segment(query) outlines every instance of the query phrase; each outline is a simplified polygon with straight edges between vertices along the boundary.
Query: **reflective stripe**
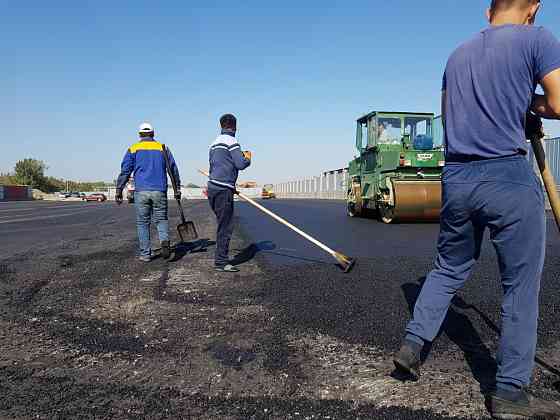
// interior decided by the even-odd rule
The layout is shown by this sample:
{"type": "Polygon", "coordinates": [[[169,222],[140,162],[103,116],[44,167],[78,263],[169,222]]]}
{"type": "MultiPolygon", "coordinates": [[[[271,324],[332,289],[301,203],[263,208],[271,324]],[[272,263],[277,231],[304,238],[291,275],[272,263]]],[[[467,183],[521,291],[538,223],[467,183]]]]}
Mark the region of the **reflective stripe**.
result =
{"type": "Polygon", "coordinates": [[[131,153],[136,153],[137,151],[144,150],[150,150],[163,151],[162,144],[158,142],[154,141],[145,141],[143,142],[139,142],[131,146],[129,149],[131,153]]]}
{"type": "Polygon", "coordinates": [[[240,147],[241,146],[237,145],[233,147],[230,147],[229,150],[232,151],[237,149],[240,149],[240,147]]]}
{"type": "Polygon", "coordinates": [[[225,146],[221,146],[222,145],[218,146],[215,146],[210,149],[212,150],[221,149],[230,150],[225,146]]]}
{"type": "Polygon", "coordinates": [[[234,186],[230,184],[224,183],[210,179],[210,182],[217,185],[228,187],[228,188],[235,189],[235,187],[234,186]]]}

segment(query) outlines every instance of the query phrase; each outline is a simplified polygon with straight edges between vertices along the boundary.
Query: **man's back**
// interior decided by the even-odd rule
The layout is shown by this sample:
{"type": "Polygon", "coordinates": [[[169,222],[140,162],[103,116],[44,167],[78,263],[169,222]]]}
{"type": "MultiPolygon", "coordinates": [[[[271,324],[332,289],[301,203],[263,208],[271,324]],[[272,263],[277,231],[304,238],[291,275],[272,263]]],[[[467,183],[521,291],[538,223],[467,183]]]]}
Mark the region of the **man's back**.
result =
{"type": "Polygon", "coordinates": [[[556,66],[560,60],[558,43],[552,34],[541,27],[514,25],[490,26],[458,48],[449,59],[444,76],[443,89],[446,93],[445,114],[447,149],[447,161],[466,158],[494,158],[508,156],[527,152],[524,129],[524,117],[530,106],[534,91],[539,81],[556,66]]]}
{"type": "Polygon", "coordinates": [[[167,191],[167,177],[165,163],[163,156],[163,149],[161,143],[154,140],[144,140],[132,145],[129,150],[131,154],[135,154],[135,163],[134,172],[136,183],[136,189],[140,191],[144,190],[167,191]]]}
{"type": "MultiPolygon", "coordinates": [[[[134,173],[135,185],[136,192],[145,191],[154,191],[167,192],[167,179],[166,164],[163,155],[164,146],[159,142],[150,137],[141,139],[127,150],[121,165],[121,173],[117,181],[117,189],[123,190],[131,174],[134,173]]],[[[180,177],[178,169],[170,149],[165,149],[170,161],[171,169],[179,186],[180,184],[180,177]]]]}
{"type": "Polygon", "coordinates": [[[221,188],[226,188],[235,189],[235,185],[237,180],[239,170],[242,170],[249,166],[250,160],[246,159],[241,151],[240,146],[236,139],[230,134],[222,134],[211,144],[209,154],[210,176],[210,183],[221,188]]]}

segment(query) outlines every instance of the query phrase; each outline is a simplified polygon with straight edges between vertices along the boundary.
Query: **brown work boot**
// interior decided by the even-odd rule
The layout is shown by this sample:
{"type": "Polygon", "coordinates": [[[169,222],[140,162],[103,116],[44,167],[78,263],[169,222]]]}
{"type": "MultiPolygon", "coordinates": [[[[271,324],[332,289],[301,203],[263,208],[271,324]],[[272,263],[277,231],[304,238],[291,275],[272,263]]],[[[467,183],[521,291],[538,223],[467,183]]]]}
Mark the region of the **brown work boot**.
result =
{"type": "Polygon", "coordinates": [[[534,397],[522,390],[518,393],[519,395],[513,399],[506,398],[498,393],[495,392],[487,396],[486,401],[487,408],[494,419],[512,420],[525,419],[560,419],[560,405],[558,402],[545,400],[534,397]]]}

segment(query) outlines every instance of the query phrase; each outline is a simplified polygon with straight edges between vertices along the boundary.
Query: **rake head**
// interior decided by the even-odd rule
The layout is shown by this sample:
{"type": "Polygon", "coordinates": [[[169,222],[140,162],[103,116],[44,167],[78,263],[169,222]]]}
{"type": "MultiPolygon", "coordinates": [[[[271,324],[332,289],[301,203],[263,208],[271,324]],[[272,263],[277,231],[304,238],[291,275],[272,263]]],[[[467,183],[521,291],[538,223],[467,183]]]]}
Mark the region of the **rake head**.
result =
{"type": "Polygon", "coordinates": [[[343,254],[338,252],[335,252],[333,256],[337,260],[339,268],[345,273],[347,273],[351,271],[355,264],[355,259],[354,259],[343,254]]]}

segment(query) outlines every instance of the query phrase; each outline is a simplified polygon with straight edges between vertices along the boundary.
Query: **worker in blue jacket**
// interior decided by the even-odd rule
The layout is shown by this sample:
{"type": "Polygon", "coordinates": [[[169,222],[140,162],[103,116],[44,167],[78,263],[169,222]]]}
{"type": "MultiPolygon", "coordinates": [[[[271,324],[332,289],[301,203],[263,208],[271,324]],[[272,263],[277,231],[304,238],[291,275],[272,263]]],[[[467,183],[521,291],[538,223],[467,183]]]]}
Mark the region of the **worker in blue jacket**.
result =
{"type": "MultiPolygon", "coordinates": [[[[164,152],[168,154],[172,172],[180,187],[180,180],[179,172],[171,151],[166,147],[154,139],[154,128],[148,123],[142,123],[139,129],[139,141],[128,149],[121,164],[121,172],[117,180],[116,199],[117,203],[121,205],[123,198],[122,192],[131,175],[134,174],[135,188],[135,200],[137,227],[139,242],[139,259],[144,262],[149,262],[152,258],[150,228],[152,216],[157,229],[161,246],[161,254],[163,258],[169,258],[170,252],[167,192],[168,188],[166,166],[164,152]]],[[[181,196],[180,190],[175,193],[175,198],[180,200],[181,196]]]]}
{"type": "Polygon", "coordinates": [[[210,170],[208,186],[208,199],[211,207],[217,218],[217,247],[215,255],[215,270],[226,272],[237,272],[240,270],[231,264],[228,256],[229,252],[229,245],[233,229],[234,195],[239,171],[247,168],[251,162],[251,152],[243,152],[236,138],[236,117],[230,114],[225,114],[220,118],[221,134],[210,146],[209,157],[210,170]]]}
{"type": "Polygon", "coordinates": [[[524,390],[531,380],[536,352],[540,284],[545,254],[545,239],[546,225],[543,188],[540,181],[527,159],[527,139],[533,136],[533,127],[538,127],[539,118],[560,119],[560,44],[549,30],[533,25],[541,4],[539,0],[493,0],[487,13],[491,25],[457,48],[449,58],[443,78],[442,97],[442,111],[446,140],[446,165],[443,172],[441,222],[435,267],[428,275],[414,307],[413,319],[408,324],[403,345],[393,360],[397,368],[418,378],[422,348],[436,338],[454,296],[467,280],[480,254],[485,229],[489,230],[490,238],[498,257],[503,292],[501,337],[497,354],[496,388],[487,395],[487,405],[493,418],[503,419],[546,418],[560,418],[560,404],[531,396],[524,390]],[[535,94],[537,83],[542,86],[545,95],[535,94]]]}

